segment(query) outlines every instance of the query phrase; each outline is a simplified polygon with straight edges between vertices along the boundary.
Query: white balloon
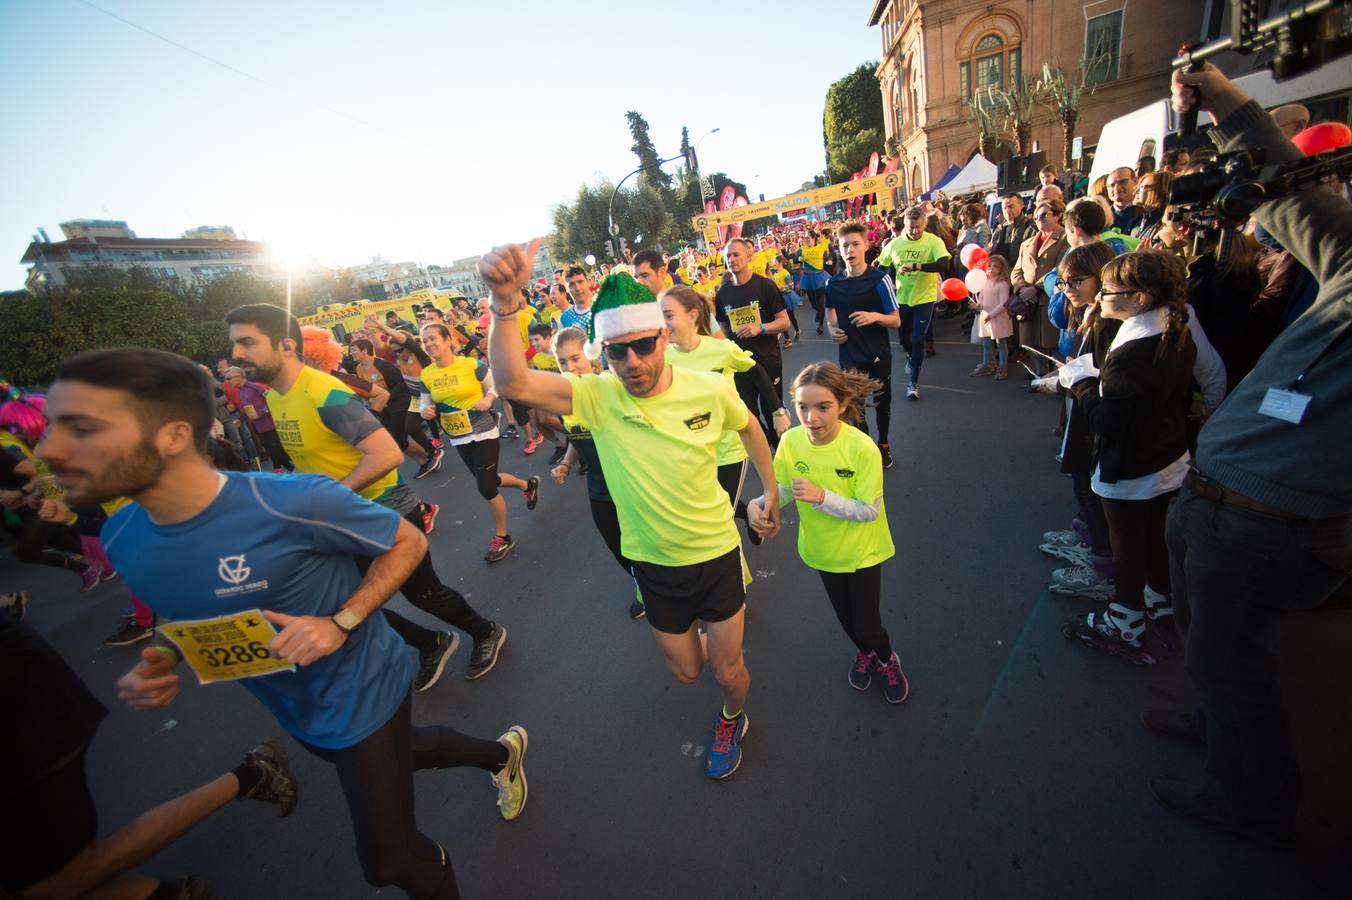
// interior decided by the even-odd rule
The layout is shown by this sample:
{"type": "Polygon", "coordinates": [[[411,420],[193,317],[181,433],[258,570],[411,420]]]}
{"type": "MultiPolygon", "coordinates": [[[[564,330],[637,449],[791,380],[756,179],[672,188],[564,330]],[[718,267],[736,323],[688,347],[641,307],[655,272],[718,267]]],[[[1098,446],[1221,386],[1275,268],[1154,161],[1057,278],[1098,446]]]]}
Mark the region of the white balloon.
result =
{"type": "Polygon", "coordinates": [[[971,293],[977,293],[984,289],[988,280],[987,272],[980,269],[974,269],[968,272],[964,280],[964,284],[971,293]]]}
{"type": "Polygon", "coordinates": [[[970,268],[970,255],[974,250],[978,249],[978,245],[974,243],[969,243],[964,245],[960,248],[959,257],[960,261],[964,267],[970,268]]]}

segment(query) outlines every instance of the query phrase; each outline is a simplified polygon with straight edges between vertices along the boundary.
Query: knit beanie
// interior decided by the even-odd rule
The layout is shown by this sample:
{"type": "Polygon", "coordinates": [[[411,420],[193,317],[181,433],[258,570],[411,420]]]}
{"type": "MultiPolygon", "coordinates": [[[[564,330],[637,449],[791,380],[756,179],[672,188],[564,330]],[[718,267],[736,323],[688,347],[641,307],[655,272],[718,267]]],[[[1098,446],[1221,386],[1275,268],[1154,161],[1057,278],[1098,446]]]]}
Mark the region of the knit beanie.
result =
{"type": "Polygon", "coordinates": [[[592,305],[586,352],[591,359],[600,358],[602,342],[624,335],[667,327],[660,305],[651,292],[628,274],[613,272],[603,280],[592,305]]]}

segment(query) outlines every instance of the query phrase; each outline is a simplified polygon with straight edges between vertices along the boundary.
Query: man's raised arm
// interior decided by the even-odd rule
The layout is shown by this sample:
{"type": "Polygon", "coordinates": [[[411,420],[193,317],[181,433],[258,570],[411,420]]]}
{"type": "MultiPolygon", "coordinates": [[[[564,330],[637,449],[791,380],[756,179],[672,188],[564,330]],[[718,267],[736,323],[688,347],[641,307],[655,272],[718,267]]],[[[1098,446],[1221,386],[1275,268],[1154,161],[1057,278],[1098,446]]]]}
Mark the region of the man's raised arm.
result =
{"type": "Polygon", "coordinates": [[[479,260],[479,273],[490,291],[492,320],[489,341],[489,360],[494,382],[501,395],[529,406],[563,415],[572,413],[572,385],[562,375],[531,369],[527,365],[517,317],[523,313],[525,299],[520,290],[532,276],[532,262],[541,242],[537,237],[527,247],[511,244],[495,248],[479,260]]]}

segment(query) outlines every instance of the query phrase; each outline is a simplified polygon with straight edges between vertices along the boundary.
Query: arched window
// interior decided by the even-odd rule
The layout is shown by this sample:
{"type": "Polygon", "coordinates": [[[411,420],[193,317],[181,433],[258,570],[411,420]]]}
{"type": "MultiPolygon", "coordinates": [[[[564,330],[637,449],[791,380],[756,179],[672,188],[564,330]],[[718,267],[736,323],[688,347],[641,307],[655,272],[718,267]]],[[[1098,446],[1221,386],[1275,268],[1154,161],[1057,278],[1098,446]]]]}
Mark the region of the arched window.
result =
{"type": "Polygon", "coordinates": [[[1000,89],[1012,88],[1021,85],[1021,49],[1018,45],[1016,36],[1012,43],[999,33],[989,31],[977,40],[970,51],[970,59],[960,62],[959,85],[961,99],[966,99],[988,87],[1000,89]]]}

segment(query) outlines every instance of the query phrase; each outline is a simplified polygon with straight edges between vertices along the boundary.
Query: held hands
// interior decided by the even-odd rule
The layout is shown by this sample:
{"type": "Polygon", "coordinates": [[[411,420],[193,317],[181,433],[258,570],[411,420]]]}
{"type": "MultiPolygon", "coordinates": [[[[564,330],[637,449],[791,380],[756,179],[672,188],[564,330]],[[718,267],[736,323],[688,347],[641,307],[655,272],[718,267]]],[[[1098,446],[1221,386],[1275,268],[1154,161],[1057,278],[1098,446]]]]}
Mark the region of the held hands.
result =
{"type": "MultiPolygon", "coordinates": [[[[773,538],[778,532],[780,528],[780,518],[777,500],[777,496],[773,498],[774,505],[770,506],[770,499],[768,494],[752,500],[747,506],[749,526],[764,539],[773,538]]],[[[777,487],[773,490],[777,495],[777,487]]]]}
{"type": "Polygon", "coordinates": [[[177,658],[168,648],[147,647],[142,649],[140,662],[117,682],[119,699],[126,701],[133,709],[152,709],[166,706],[179,694],[179,676],[172,671],[177,658]]]}
{"type": "Polygon", "coordinates": [[[562,463],[550,469],[551,476],[556,483],[560,485],[565,484],[567,476],[570,472],[570,467],[562,463]]]}
{"type": "Polygon", "coordinates": [[[493,296],[493,311],[500,315],[508,315],[515,312],[525,304],[525,299],[519,291],[531,278],[533,266],[533,260],[542,242],[538,237],[524,247],[518,244],[510,244],[497,247],[481,258],[478,264],[479,274],[493,296]]]}
{"type": "Polygon", "coordinates": [[[794,478],[792,482],[793,497],[795,501],[807,502],[814,505],[821,503],[825,495],[824,490],[805,479],[794,478]]]}
{"type": "Polygon", "coordinates": [[[347,635],[329,617],[309,616],[295,617],[263,609],[262,614],[268,621],[282,629],[270,643],[269,648],[273,654],[289,662],[302,666],[307,666],[339,649],[347,641],[347,635]]]}

